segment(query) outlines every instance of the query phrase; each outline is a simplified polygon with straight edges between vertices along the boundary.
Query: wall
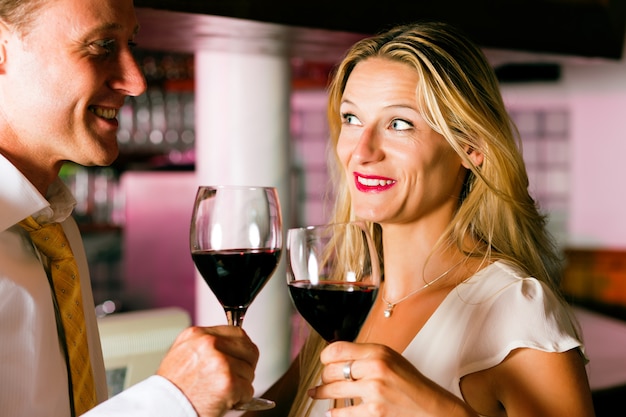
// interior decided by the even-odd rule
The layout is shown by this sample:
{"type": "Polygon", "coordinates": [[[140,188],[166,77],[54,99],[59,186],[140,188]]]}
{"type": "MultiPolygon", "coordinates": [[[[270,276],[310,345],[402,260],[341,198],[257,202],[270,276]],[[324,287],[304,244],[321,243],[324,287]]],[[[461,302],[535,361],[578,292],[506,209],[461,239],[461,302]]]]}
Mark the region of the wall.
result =
{"type": "Polygon", "coordinates": [[[626,164],[622,163],[626,148],[626,134],[622,125],[626,115],[626,64],[624,60],[616,61],[573,59],[562,59],[562,78],[557,82],[510,85],[503,85],[503,94],[508,105],[518,107],[528,106],[545,107],[566,106],[570,111],[570,197],[566,246],[592,248],[626,248],[626,219],[622,205],[626,199],[623,195],[625,188],[622,178],[626,177],[626,164]]]}

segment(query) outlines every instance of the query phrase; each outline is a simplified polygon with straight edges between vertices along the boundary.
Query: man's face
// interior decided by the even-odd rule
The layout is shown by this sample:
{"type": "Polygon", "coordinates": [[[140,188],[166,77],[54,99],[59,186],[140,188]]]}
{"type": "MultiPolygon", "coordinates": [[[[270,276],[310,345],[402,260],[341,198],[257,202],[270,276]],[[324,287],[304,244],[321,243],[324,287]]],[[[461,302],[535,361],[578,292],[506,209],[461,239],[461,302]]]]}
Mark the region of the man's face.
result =
{"type": "Polygon", "coordinates": [[[61,161],[69,160],[84,165],[108,165],[117,157],[118,151],[116,136],[118,127],[117,114],[127,95],[140,95],[146,89],[145,81],[131,53],[132,42],[138,27],[132,0],[48,0],[23,35],[3,27],[4,62],[0,63],[0,123],[4,132],[2,140],[20,141],[37,158],[54,167],[61,161]]]}

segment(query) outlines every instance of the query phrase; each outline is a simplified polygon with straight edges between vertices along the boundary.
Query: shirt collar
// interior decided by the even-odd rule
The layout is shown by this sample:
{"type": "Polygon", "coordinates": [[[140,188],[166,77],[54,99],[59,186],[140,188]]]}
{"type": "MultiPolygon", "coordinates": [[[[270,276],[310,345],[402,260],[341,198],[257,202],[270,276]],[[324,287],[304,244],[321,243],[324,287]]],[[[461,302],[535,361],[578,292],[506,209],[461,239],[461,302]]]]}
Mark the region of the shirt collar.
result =
{"type": "Polygon", "coordinates": [[[56,179],[49,188],[46,197],[42,196],[38,191],[15,166],[10,163],[4,156],[0,155],[0,177],[2,181],[0,185],[0,232],[7,229],[23,219],[32,215],[39,223],[61,222],[71,215],[76,202],[70,191],[60,178],[56,179]]]}

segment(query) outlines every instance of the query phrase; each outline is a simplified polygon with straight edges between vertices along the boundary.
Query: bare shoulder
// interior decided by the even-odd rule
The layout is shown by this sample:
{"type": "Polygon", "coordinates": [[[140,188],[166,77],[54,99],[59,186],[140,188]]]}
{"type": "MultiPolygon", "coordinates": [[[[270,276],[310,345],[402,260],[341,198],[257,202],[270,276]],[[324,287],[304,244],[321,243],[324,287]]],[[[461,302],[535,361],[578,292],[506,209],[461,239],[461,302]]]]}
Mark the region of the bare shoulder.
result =
{"type": "Polygon", "coordinates": [[[551,416],[590,417],[595,416],[583,358],[577,348],[561,353],[546,352],[529,348],[515,349],[498,366],[465,376],[461,382],[461,389],[466,401],[481,415],[514,417],[529,416],[551,416]]]}

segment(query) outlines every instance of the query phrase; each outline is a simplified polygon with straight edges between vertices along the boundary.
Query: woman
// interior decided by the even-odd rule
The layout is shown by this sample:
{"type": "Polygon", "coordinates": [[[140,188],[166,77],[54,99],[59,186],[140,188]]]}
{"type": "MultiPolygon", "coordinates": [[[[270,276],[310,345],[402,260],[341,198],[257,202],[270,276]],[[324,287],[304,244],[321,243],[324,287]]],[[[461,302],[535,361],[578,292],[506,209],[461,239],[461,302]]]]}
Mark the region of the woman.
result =
{"type": "Polygon", "coordinates": [[[293,403],[289,416],[320,415],[325,412],[334,417],[357,416],[594,416],[585,366],[586,358],[575,320],[557,291],[560,271],[559,255],[545,228],[545,221],[528,192],[528,181],[515,130],[505,110],[494,73],[480,50],[454,29],[438,22],[398,27],[354,45],[340,65],[330,85],[328,113],[336,174],[336,204],[332,222],[363,219],[371,223],[384,268],[384,283],[356,343],[339,342],[326,346],[313,332],[295,363],[266,395],[277,401],[276,415],[284,415],[293,403]],[[343,408],[341,398],[355,398],[355,406],[343,408]]]}

